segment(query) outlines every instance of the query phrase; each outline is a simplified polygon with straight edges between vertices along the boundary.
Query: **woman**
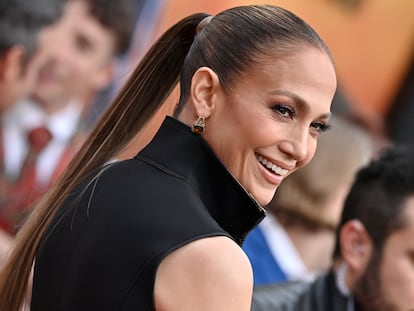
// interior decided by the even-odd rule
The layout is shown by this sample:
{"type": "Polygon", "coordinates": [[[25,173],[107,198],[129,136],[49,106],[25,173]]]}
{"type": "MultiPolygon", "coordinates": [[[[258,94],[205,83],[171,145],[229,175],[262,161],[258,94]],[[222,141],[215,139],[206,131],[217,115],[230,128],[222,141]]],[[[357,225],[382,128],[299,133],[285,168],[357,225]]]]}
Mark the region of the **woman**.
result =
{"type": "Polygon", "coordinates": [[[253,283],[252,271],[248,260],[240,247],[247,232],[265,216],[262,206],[270,201],[283,178],[310,161],[315,150],[318,135],[328,127],[331,101],[336,87],[335,73],[328,49],[311,27],[288,11],[272,6],[244,6],[227,10],[214,17],[203,14],[191,15],[170,28],[152,47],[56,186],[36,209],[20,232],[17,244],[1,275],[0,309],[17,310],[24,295],[31,268],[35,258],[32,300],[32,310],[249,310],[253,283]],[[180,99],[175,111],[175,118],[167,117],[152,141],[135,158],[103,166],[129,143],[163,103],[175,86],[180,76],[180,99]]]}

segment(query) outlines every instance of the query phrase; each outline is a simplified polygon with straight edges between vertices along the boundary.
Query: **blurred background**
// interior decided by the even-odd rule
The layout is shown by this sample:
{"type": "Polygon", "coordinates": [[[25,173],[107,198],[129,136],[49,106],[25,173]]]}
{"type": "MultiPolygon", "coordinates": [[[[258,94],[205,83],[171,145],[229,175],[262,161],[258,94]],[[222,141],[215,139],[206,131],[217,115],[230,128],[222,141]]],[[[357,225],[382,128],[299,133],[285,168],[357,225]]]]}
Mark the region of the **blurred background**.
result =
{"type": "MultiPolygon", "coordinates": [[[[379,147],[394,143],[414,143],[414,0],[269,0],[265,1],[205,0],[88,0],[66,1],[61,16],[52,24],[32,36],[32,43],[37,42],[37,50],[31,54],[24,47],[28,36],[9,38],[18,31],[9,31],[10,26],[30,34],[30,23],[20,22],[28,18],[16,19],[12,8],[20,9],[22,14],[40,14],[38,8],[51,8],[52,0],[48,5],[40,4],[36,7],[25,0],[4,1],[0,3],[0,51],[0,87],[2,95],[0,107],[0,262],[8,251],[16,233],[34,205],[56,180],[77,151],[95,124],[151,45],[165,30],[182,18],[193,13],[204,12],[214,15],[228,8],[240,5],[267,3],[280,6],[294,12],[311,25],[321,36],[332,51],[338,76],[338,88],[332,108],[333,113],[360,125],[373,137],[379,147]],[[119,41],[126,47],[117,51],[115,43],[119,41]],[[6,104],[4,99],[13,98],[6,104]]],[[[151,139],[166,114],[171,114],[179,96],[175,91],[156,115],[117,158],[131,157],[151,139]]],[[[355,148],[349,143],[341,141],[355,154],[355,148]]],[[[340,174],[341,164],[334,170],[340,174]]],[[[347,158],[344,153],[337,157],[347,158]]]]}

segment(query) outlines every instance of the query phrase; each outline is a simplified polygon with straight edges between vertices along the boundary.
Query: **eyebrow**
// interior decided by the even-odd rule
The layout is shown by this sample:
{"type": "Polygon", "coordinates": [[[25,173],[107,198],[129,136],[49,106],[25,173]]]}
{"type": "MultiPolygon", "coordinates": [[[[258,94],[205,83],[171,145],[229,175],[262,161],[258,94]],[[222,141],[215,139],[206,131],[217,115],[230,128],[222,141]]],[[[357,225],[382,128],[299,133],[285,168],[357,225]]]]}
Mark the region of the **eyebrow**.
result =
{"type": "MultiPolygon", "coordinates": [[[[293,99],[299,106],[300,109],[304,111],[309,111],[310,109],[310,105],[304,100],[301,97],[294,93],[286,90],[276,90],[271,92],[270,93],[270,94],[275,95],[281,95],[286,96],[293,99]]],[[[330,118],[331,114],[331,112],[329,112],[319,116],[318,119],[323,118],[330,118]]]]}

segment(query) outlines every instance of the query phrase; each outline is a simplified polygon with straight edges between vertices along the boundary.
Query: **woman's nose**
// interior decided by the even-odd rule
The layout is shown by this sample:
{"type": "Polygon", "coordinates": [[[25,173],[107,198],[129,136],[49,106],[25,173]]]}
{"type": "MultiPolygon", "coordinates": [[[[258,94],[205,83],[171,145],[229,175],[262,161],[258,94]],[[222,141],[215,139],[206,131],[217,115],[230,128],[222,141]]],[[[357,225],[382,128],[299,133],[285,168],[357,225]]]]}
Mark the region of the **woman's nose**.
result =
{"type": "Polygon", "coordinates": [[[281,143],[279,145],[280,150],[286,154],[291,158],[297,161],[304,161],[308,157],[309,147],[309,133],[308,129],[300,126],[294,126],[291,131],[287,132],[287,136],[285,140],[281,143]]]}

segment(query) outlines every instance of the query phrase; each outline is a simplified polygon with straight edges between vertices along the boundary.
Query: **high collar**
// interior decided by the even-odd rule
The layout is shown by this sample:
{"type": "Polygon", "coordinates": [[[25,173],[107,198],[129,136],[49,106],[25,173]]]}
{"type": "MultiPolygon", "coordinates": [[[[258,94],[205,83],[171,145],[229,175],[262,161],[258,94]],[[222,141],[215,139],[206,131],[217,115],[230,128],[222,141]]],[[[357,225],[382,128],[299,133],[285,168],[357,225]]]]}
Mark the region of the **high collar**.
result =
{"type": "Polygon", "coordinates": [[[204,139],[199,135],[193,134],[188,126],[173,118],[167,116],[153,140],[139,153],[137,157],[145,157],[161,168],[186,180],[199,196],[212,216],[222,228],[230,234],[238,244],[242,244],[248,232],[265,217],[265,211],[228,171],[216,156],[204,139]]]}

